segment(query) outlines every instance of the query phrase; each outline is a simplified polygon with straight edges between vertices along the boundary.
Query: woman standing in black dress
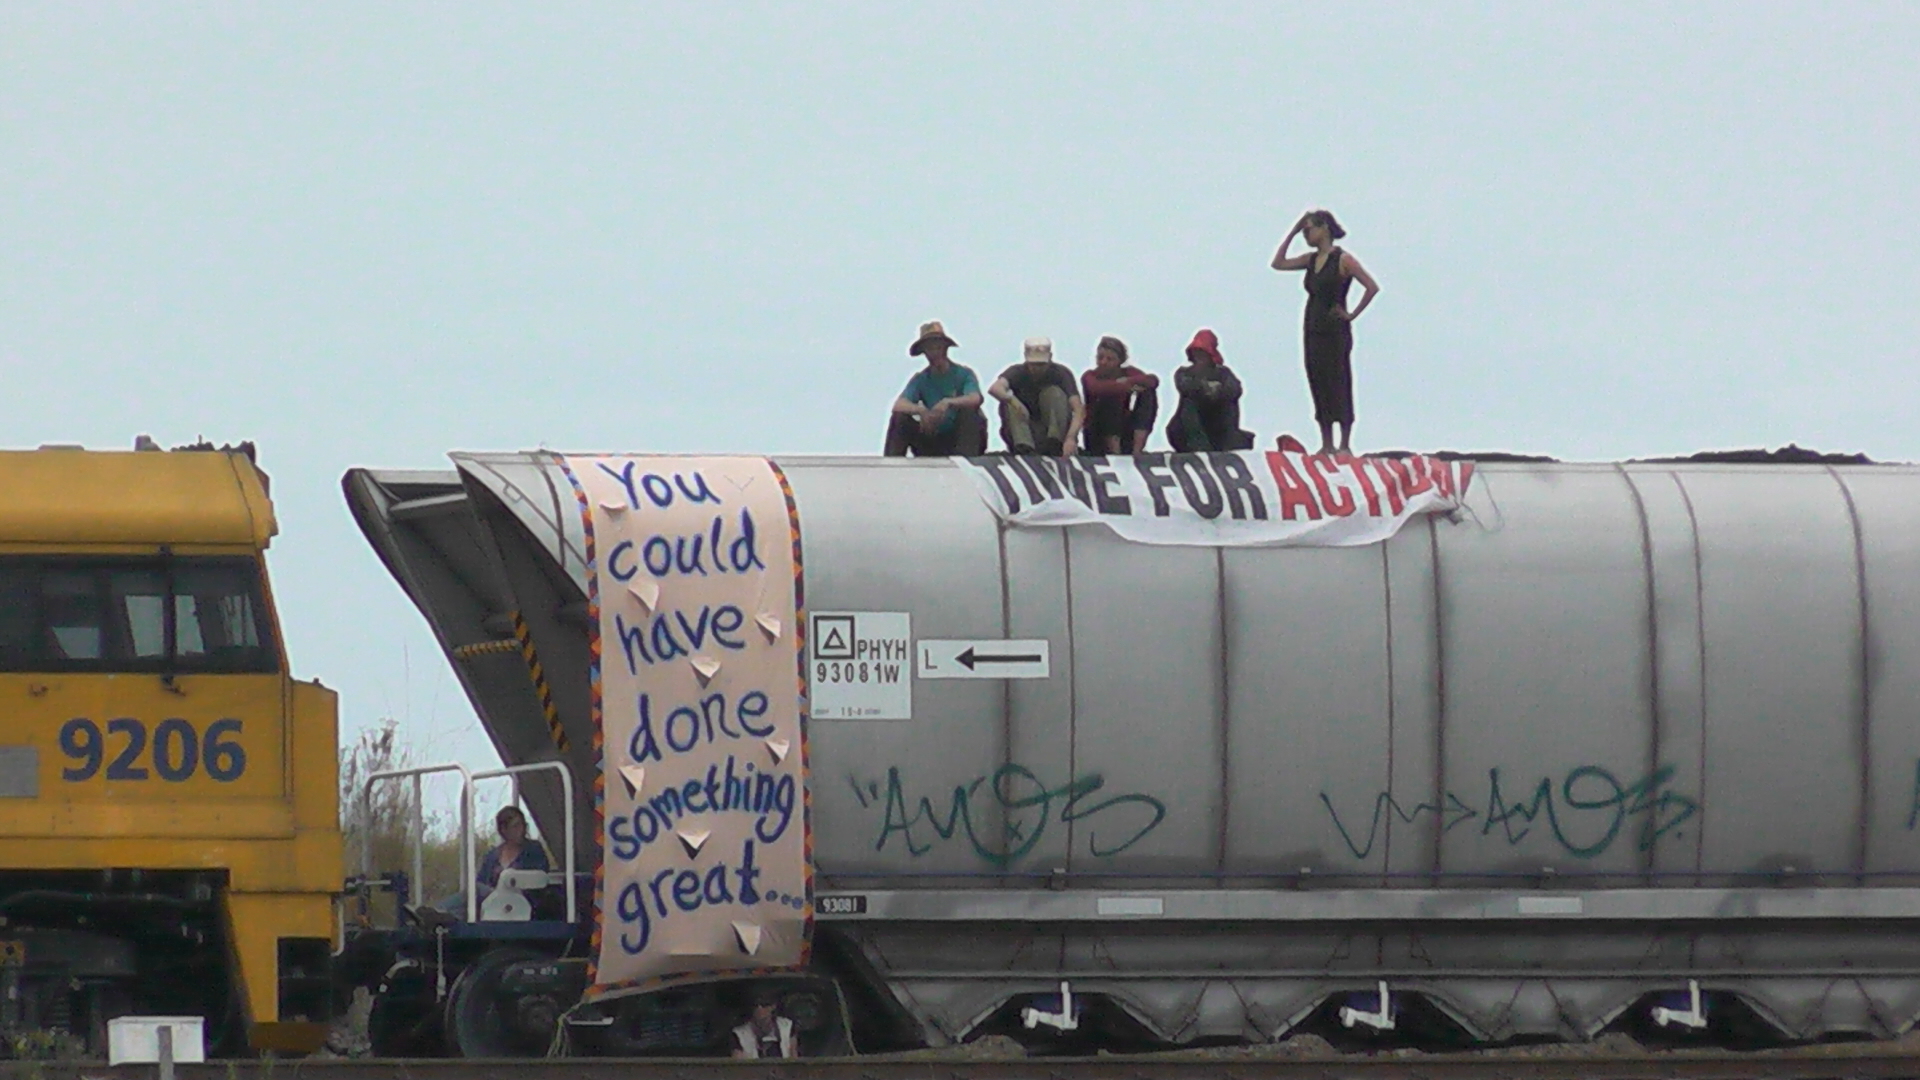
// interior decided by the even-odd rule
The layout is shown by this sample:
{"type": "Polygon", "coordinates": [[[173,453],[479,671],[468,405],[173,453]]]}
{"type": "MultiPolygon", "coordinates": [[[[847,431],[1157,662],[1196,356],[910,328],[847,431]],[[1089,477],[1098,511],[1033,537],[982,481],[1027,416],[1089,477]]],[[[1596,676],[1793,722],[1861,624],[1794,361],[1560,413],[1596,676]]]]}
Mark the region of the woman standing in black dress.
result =
{"type": "Polygon", "coordinates": [[[1305,270],[1304,283],[1308,296],[1304,321],[1305,364],[1322,440],[1320,454],[1335,453],[1332,426],[1340,424],[1342,431],[1336,452],[1349,453],[1354,418],[1351,365],[1352,324],[1370,303],[1380,288],[1356,258],[1333,243],[1346,235],[1332,213],[1324,209],[1305,212],[1283,241],[1271,264],[1276,271],[1305,270]],[[1350,282],[1357,279],[1365,290],[1358,305],[1349,312],[1345,303],[1350,282]],[[1313,251],[1290,257],[1287,251],[1295,236],[1303,235],[1313,251]]]}

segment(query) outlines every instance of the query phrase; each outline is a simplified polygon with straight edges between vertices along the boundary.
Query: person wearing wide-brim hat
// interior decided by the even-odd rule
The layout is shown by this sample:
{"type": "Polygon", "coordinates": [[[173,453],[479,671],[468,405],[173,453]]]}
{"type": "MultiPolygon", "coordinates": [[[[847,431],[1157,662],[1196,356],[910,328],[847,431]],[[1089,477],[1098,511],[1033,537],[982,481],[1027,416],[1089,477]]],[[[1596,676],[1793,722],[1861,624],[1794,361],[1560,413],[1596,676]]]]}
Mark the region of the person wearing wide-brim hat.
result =
{"type": "Polygon", "coordinates": [[[983,398],[977,375],[968,367],[949,360],[949,350],[958,346],[937,320],[922,324],[919,335],[908,350],[910,356],[926,356],[927,366],[913,376],[892,407],[884,452],[888,456],[905,456],[909,451],[919,457],[980,456],[985,450],[985,425],[981,410],[983,398]]]}
{"type": "Polygon", "coordinates": [[[941,346],[942,355],[948,350],[958,347],[957,343],[945,333],[942,323],[938,319],[922,324],[919,336],[909,349],[909,355],[918,356],[926,353],[929,346],[941,346]]]}

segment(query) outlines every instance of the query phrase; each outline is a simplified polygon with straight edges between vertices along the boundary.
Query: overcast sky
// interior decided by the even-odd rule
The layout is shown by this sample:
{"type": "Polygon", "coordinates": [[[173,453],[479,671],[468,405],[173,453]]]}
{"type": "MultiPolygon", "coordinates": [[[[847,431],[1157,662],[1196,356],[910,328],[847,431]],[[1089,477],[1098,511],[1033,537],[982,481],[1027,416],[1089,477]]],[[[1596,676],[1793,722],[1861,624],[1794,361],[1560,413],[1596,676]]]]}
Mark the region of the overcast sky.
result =
{"type": "Polygon", "coordinates": [[[1785,443],[1920,459],[1920,225],[1920,4],[1441,4],[1115,3],[195,4],[14,3],[0,7],[0,444],[257,441],[284,528],[270,556],[295,671],[340,689],[346,727],[397,715],[425,756],[487,761],[492,754],[428,632],[351,524],[337,481],[351,465],[444,468],[449,449],[877,453],[887,405],[914,369],[905,351],[922,319],[941,318],[985,381],[1041,333],[1077,368],[1103,333],[1123,336],[1140,365],[1167,375],[1196,327],[1211,326],[1247,387],[1249,427],[1311,436],[1311,411],[1300,359],[1301,280],[1268,269],[1276,242],[1305,207],[1332,207],[1384,291],[1356,327],[1357,448],[1504,449],[1594,460],[1785,443]]]}

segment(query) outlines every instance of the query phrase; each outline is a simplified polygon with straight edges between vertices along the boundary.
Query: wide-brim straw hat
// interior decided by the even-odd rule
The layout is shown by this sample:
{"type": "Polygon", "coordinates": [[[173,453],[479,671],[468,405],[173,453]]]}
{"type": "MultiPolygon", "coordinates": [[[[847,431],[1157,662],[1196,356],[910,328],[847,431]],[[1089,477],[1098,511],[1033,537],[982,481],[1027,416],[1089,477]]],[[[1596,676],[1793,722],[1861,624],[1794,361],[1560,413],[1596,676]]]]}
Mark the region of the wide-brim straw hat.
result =
{"type": "Polygon", "coordinates": [[[957,347],[957,343],[950,337],[945,332],[941,322],[936,320],[922,324],[918,338],[909,349],[909,355],[919,355],[923,352],[925,345],[931,341],[938,341],[943,342],[950,348],[957,347]]]}

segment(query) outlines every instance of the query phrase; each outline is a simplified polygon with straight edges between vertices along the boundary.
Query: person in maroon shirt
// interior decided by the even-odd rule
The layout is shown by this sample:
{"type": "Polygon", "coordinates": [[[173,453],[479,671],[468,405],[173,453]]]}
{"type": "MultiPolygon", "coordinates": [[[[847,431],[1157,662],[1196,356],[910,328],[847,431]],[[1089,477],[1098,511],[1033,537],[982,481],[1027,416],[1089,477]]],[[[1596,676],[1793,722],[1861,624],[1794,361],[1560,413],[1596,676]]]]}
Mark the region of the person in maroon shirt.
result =
{"type": "Polygon", "coordinates": [[[1103,336],[1097,346],[1094,367],[1081,375],[1083,396],[1087,404],[1086,452],[1095,455],[1137,454],[1144,452],[1157,414],[1157,376],[1127,365],[1128,351],[1123,341],[1114,336],[1103,336]]]}

